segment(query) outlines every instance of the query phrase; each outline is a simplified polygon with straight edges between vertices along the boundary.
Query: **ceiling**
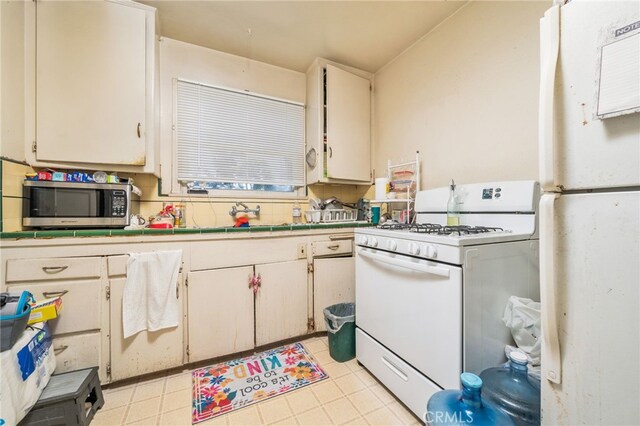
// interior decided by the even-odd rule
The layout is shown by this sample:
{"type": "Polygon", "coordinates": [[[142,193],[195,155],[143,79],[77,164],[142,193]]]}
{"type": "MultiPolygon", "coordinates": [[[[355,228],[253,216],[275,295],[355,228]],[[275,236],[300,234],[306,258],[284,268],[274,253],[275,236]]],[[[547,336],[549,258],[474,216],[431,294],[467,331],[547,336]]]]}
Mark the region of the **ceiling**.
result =
{"type": "Polygon", "coordinates": [[[466,1],[308,1],[301,0],[281,1],[238,1],[141,0],[140,2],[157,8],[160,22],[160,34],[166,37],[298,71],[305,72],[315,57],[320,57],[370,72],[375,72],[465,4],[466,1]]]}

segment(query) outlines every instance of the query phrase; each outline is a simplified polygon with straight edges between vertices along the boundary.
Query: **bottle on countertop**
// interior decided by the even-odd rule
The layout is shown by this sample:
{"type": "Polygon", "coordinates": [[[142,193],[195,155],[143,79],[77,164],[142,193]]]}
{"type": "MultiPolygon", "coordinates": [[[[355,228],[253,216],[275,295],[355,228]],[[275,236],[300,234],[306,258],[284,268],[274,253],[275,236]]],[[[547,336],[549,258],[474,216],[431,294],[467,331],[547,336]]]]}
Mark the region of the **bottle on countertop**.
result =
{"type": "Polygon", "coordinates": [[[449,198],[447,204],[447,226],[456,226],[460,225],[460,207],[458,197],[456,193],[456,186],[454,181],[452,178],[450,186],[450,193],[449,198]]]}
{"type": "Polygon", "coordinates": [[[302,212],[301,207],[298,201],[296,201],[292,209],[292,219],[293,223],[301,223],[302,221],[302,212]]]}

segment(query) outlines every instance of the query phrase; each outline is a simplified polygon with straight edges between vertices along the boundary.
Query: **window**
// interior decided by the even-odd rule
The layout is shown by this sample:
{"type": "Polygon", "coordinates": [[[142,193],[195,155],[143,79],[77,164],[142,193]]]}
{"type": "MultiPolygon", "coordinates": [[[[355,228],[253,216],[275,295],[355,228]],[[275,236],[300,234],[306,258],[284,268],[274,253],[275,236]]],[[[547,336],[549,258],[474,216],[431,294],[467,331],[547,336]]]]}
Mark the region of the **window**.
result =
{"type": "Polygon", "coordinates": [[[283,192],[293,193],[305,185],[304,172],[304,106],[300,104],[261,96],[255,94],[214,87],[177,79],[176,91],[177,179],[183,186],[217,190],[233,190],[283,192]]]}

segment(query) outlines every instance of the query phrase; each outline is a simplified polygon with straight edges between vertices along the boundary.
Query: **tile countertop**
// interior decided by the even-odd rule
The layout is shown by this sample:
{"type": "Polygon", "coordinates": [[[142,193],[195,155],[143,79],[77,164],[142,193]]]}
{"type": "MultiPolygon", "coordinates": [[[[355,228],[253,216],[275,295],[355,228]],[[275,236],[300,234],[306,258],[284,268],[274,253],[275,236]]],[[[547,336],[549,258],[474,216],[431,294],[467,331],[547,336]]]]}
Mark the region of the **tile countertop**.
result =
{"type": "Polygon", "coordinates": [[[297,224],[269,225],[245,227],[183,228],[163,229],[154,229],[148,228],[137,230],[111,229],[56,230],[44,230],[9,232],[0,232],[0,239],[42,239],[66,237],[101,237],[134,236],[163,235],[162,236],[178,235],[222,233],[244,233],[263,232],[286,231],[299,231],[318,230],[338,228],[345,228],[368,227],[373,225],[367,222],[343,222],[341,223],[297,224]]]}

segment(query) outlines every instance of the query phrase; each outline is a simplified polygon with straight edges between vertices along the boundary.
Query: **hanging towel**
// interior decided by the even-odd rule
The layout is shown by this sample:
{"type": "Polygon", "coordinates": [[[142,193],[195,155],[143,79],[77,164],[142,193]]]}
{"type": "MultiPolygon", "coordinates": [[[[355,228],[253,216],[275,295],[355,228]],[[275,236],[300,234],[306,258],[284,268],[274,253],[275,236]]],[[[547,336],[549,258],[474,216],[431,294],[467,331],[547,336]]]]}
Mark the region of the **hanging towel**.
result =
{"type": "Polygon", "coordinates": [[[173,251],[161,251],[142,253],[130,253],[127,265],[127,279],[124,287],[122,312],[123,318],[124,337],[127,338],[145,329],[152,331],[179,326],[179,306],[176,294],[176,285],[181,261],[182,249],[173,251]]]}

